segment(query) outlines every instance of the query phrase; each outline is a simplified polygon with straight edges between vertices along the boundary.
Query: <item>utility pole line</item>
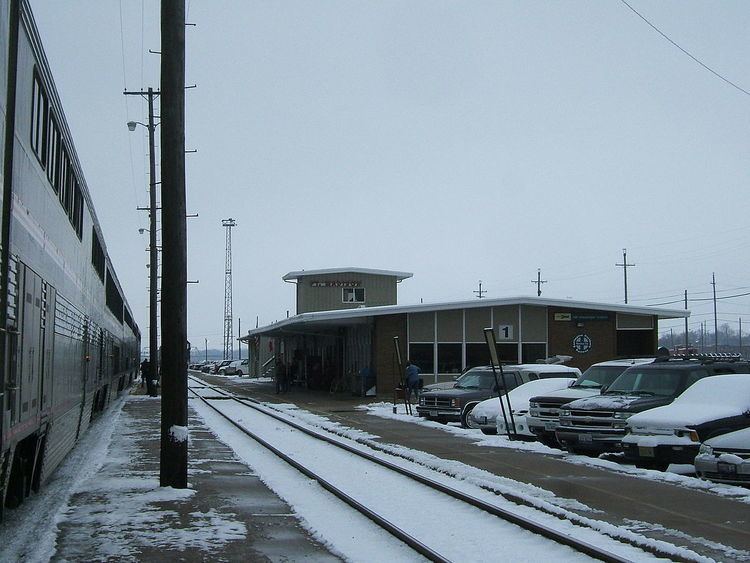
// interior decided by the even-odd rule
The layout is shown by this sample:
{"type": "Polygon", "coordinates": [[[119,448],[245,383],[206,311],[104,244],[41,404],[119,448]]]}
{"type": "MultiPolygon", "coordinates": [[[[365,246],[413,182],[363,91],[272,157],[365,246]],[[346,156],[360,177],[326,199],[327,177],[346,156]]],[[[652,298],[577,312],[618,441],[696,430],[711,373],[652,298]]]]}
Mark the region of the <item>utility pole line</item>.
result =
{"type": "Polygon", "coordinates": [[[532,281],[531,283],[533,283],[537,285],[537,297],[541,296],[541,284],[546,283],[548,282],[545,280],[541,280],[541,276],[540,269],[538,269],[537,275],[537,279],[532,281]]]}
{"type": "Polygon", "coordinates": [[[713,287],[713,300],[714,322],[715,327],[714,336],[714,351],[718,353],[718,324],[717,315],[716,294],[716,290],[715,273],[712,273],[712,281],[711,283],[713,287]]]}
{"type": "Polygon", "coordinates": [[[238,358],[240,360],[242,360],[242,352],[241,347],[242,345],[240,340],[239,340],[242,336],[241,323],[241,318],[238,318],[238,358]]]}
{"type": "MultiPolygon", "coordinates": [[[[161,93],[149,87],[147,91],[124,91],[123,95],[137,95],[146,98],[148,103],[148,118],[149,152],[149,270],[149,351],[151,370],[151,376],[147,378],[147,391],[150,396],[157,397],[157,389],[155,383],[159,376],[160,355],[158,345],[158,306],[157,302],[158,286],[158,258],[157,231],[157,205],[155,161],[155,142],[154,99],[161,93]]],[[[131,131],[135,130],[137,122],[129,122],[128,127],[131,131]]]]}
{"type": "Polygon", "coordinates": [[[482,289],[482,282],[480,279],[478,283],[479,285],[479,289],[473,291],[477,296],[480,299],[484,297],[484,293],[487,291],[482,289]]]}
{"type": "Polygon", "coordinates": [[[187,437],[187,270],[186,233],[185,152],[185,0],[161,0],[161,56],[162,198],[163,268],[162,301],[162,397],[160,485],[181,488],[187,488],[188,443],[187,437]]]}
{"type": "Polygon", "coordinates": [[[226,230],[225,269],[225,288],[224,311],[224,345],[223,360],[229,360],[233,359],[233,338],[232,293],[232,262],[231,239],[231,229],[236,226],[235,220],[231,218],[222,220],[222,225],[226,230]]]}
{"type": "Polygon", "coordinates": [[[623,267],[624,279],[624,294],[625,299],[624,301],[626,305],[628,302],[628,295],[627,272],[627,268],[636,266],[633,264],[627,264],[627,250],[623,249],[623,264],[614,264],[618,267],[623,267]]]}

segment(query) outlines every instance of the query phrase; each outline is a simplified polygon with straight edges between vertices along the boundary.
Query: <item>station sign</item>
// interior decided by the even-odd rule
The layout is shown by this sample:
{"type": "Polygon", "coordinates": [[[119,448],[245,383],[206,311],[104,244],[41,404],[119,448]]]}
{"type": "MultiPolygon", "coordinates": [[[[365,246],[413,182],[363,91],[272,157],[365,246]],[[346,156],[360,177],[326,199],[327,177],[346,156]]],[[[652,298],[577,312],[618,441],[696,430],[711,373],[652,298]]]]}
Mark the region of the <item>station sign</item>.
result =
{"type": "Polygon", "coordinates": [[[334,287],[338,288],[359,287],[362,283],[358,281],[312,281],[311,284],[312,287],[334,287]]]}

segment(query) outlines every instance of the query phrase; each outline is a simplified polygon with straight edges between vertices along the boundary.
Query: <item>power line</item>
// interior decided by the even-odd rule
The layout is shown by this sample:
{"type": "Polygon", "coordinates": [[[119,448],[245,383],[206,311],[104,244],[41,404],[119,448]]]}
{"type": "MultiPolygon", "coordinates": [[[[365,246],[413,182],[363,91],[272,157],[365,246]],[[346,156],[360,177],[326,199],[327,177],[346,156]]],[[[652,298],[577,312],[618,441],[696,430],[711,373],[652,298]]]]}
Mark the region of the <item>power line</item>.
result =
{"type": "Polygon", "coordinates": [[[648,25],[674,46],[702,67],[707,70],[720,79],[746,95],[750,96],[750,92],[749,92],[725,77],[705,64],[685,49],[675,42],[635,9],[625,0],[619,0],[648,25]]]}

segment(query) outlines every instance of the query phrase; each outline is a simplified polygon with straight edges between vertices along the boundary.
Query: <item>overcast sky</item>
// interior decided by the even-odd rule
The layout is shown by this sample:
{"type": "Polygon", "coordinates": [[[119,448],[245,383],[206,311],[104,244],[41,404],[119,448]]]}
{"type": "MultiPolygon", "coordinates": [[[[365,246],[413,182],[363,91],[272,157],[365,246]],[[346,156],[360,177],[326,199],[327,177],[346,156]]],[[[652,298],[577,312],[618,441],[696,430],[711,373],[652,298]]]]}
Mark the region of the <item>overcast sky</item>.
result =
{"type": "MultiPolygon", "coordinates": [[[[189,338],[197,346],[222,347],[224,283],[224,217],[236,218],[233,234],[235,337],[239,317],[244,330],[295,314],[294,286],[280,280],[287,271],[350,266],[414,272],[399,288],[399,303],[472,299],[481,279],[488,298],[535,295],[537,268],[541,268],[544,297],[623,302],[622,248],[628,248],[629,302],[641,305],[679,300],[686,288],[692,298],[710,298],[712,271],[720,297],[750,292],[748,219],[750,97],[717,78],[674,47],[619,1],[561,2],[499,1],[244,1],[190,0],[188,8],[187,82],[198,87],[187,91],[187,147],[199,152],[187,155],[188,210],[201,215],[189,221],[189,278],[201,281],[189,287],[189,338]]],[[[147,130],[128,133],[126,120],[147,121],[146,103],[123,97],[122,90],[159,85],[159,42],[159,2],[30,0],[112,259],[142,332],[147,328],[147,235],[137,234],[148,218],[134,208],[148,204],[147,130]]],[[[746,2],[632,1],[633,6],[681,46],[728,79],[750,91],[750,11],[746,2]]],[[[750,296],[719,301],[719,323],[750,319],[750,296]]],[[[694,301],[691,329],[713,319],[710,301],[694,301]]]]}

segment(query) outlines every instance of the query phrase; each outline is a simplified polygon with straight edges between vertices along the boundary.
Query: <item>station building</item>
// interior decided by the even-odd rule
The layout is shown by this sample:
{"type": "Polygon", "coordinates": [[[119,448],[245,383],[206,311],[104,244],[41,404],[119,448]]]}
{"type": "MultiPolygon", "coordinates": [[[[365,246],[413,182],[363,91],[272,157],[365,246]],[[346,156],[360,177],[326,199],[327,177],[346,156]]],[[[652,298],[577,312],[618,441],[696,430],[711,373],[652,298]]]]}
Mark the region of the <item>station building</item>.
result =
{"type": "Polygon", "coordinates": [[[389,397],[400,378],[397,362],[396,345],[403,360],[409,359],[421,368],[426,383],[449,380],[469,367],[488,364],[490,360],[483,329],[493,327],[500,361],[511,363],[532,363],[556,355],[572,356],[566,364],[584,369],[594,363],[615,358],[653,356],[657,347],[659,319],[686,318],[690,313],[686,310],[529,297],[520,297],[406,305],[397,305],[397,285],[413,275],[407,272],[354,268],[293,271],[283,276],[283,281],[296,284],[296,315],[251,331],[240,339],[249,346],[251,362],[250,375],[271,375],[280,362],[284,364],[291,378],[308,388],[346,390],[360,394],[374,385],[379,394],[389,397]]]}

